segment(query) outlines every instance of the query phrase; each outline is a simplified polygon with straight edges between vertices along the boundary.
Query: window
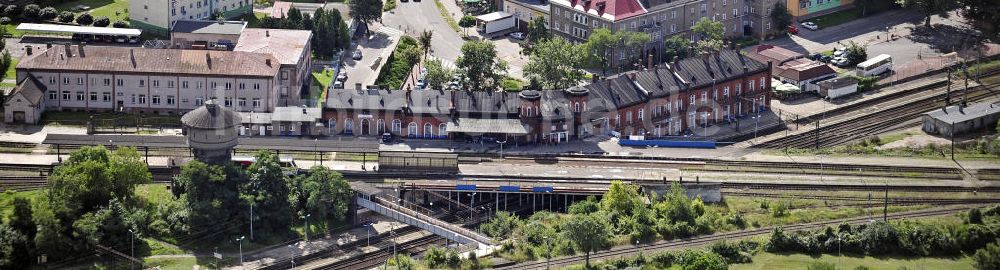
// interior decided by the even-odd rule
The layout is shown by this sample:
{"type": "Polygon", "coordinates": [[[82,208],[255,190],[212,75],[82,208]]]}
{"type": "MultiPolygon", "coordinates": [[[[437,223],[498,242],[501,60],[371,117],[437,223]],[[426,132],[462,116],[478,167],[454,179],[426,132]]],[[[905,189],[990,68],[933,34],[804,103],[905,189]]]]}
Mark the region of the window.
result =
{"type": "Polygon", "coordinates": [[[225,85],[225,89],[227,90],[231,90],[232,88],[232,83],[228,82],[226,82],[225,85]]]}
{"type": "Polygon", "coordinates": [[[151,98],[151,103],[154,105],[159,105],[161,101],[161,99],[159,95],[152,95],[151,98]]]}
{"type": "Polygon", "coordinates": [[[738,15],[738,10],[737,8],[733,8],[732,11],[732,15],[733,17],[737,17],[738,15]]]}
{"type": "Polygon", "coordinates": [[[137,96],[134,94],[132,94],[131,97],[131,104],[135,104],[137,101],[137,96]]]}
{"type": "Polygon", "coordinates": [[[97,101],[98,99],[98,93],[96,92],[91,92],[90,95],[90,101],[97,101]]]}
{"type": "Polygon", "coordinates": [[[429,123],[425,123],[423,131],[423,135],[426,137],[433,136],[433,126],[429,123]]]}
{"type": "Polygon", "coordinates": [[[671,24],[670,29],[671,33],[675,33],[677,32],[676,27],[676,25],[675,24],[671,24]]]}
{"type": "Polygon", "coordinates": [[[55,91],[48,91],[48,97],[50,100],[54,100],[58,98],[58,93],[55,91]]]}
{"type": "Polygon", "coordinates": [[[246,87],[245,83],[239,83],[239,88],[240,90],[244,90],[246,89],[245,85],[246,87]]]}
{"type": "Polygon", "coordinates": [[[140,79],[139,81],[139,85],[140,87],[144,87],[145,85],[145,81],[140,79]]]}
{"type": "Polygon", "coordinates": [[[217,87],[217,83],[215,82],[211,82],[210,84],[210,88],[212,89],[216,89],[217,87]]]}
{"type": "Polygon", "coordinates": [[[105,102],[110,102],[112,97],[111,92],[103,92],[102,96],[102,100],[105,102]]]}
{"type": "Polygon", "coordinates": [[[117,83],[116,81],[117,86],[123,86],[123,79],[117,79],[117,83]]]}
{"type": "Polygon", "coordinates": [[[740,95],[741,93],[741,88],[742,84],[736,84],[736,95],[740,95]]]}
{"type": "Polygon", "coordinates": [[[144,95],[140,94],[138,97],[138,103],[141,104],[145,104],[146,102],[146,95],[144,95]]]}
{"type": "MultiPolygon", "coordinates": [[[[447,125],[444,123],[440,123],[439,126],[438,134],[443,137],[447,136],[447,125]]],[[[380,121],[379,123],[381,124],[381,120],[378,121],[380,121]]]]}
{"type": "Polygon", "coordinates": [[[671,19],[675,19],[677,16],[677,12],[676,10],[672,10],[671,13],[671,19]]]}
{"type": "Polygon", "coordinates": [[[258,83],[254,83],[253,85],[253,89],[256,90],[260,90],[260,84],[258,83]]]}
{"type": "Polygon", "coordinates": [[[183,81],[182,84],[182,88],[186,89],[189,88],[189,83],[187,81],[183,81]]]}
{"type": "Polygon", "coordinates": [[[151,83],[154,88],[158,88],[159,86],[159,80],[152,80],[151,83]]]}
{"type": "Polygon", "coordinates": [[[245,107],[246,107],[246,103],[247,99],[242,97],[238,99],[238,105],[240,108],[245,107]]]}
{"type": "Polygon", "coordinates": [[[288,78],[288,72],[286,71],[282,71],[281,74],[281,79],[283,80],[287,80],[288,78]]]}
{"type": "Polygon", "coordinates": [[[69,78],[63,78],[63,83],[64,85],[68,85],[69,83],[69,78]]]}
{"type": "Polygon", "coordinates": [[[111,80],[110,78],[107,78],[103,79],[103,85],[105,86],[109,86],[111,84],[111,80]]]}
{"type": "Polygon", "coordinates": [[[408,126],[408,135],[410,136],[414,136],[418,135],[417,132],[417,125],[415,122],[411,122],[408,126]]]}
{"type": "Polygon", "coordinates": [[[639,121],[643,120],[644,114],[644,109],[639,109],[637,116],[639,121]]]}
{"type": "Polygon", "coordinates": [[[200,106],[203,105],[204,101],[204,98],[202,97],[198,97],[196,98],[195,99],[195,104],[196,106],[200,106]]]}
{"type": "Polygon", "coordinates": [[[691,95],[689,96],[690,102],[691,105],[695,105],[696,101],[696,97],[695,95],[691,95]]]}
{"type": "Polygon", "coordinates": [[[763,77],[761,77],[759,81],[760,83],[760,88],[762,91],[765,87],[765,78],[763,77]]]}
{"type": "Polygon", "coordinates": [[[254,108],[259,108],[261,105],[261,99],[259,98],[253,98],[252,100],[252,104],[254,108]]]}
{"type": "Polygon", "coordinates": [[[227,107],[232,107],[233,104],[232,97],[225,97],[224,100],[224,106],[227,107]]]}
{"type": "Polygon", "coordinates": [[[170,88],[174,88],[175,86],[175,82],[171,80],[172,81],[167,81],[167,87],[170,88]]]}
{"type": "Polygon", "coordinates": [[[632,122],[632,113],[633,112],[630,111],[626,112],[626,122],[627,124],[631,124],[632,122]]]}
{"type": "Polygon", "coordinates": [[[392,121],[391,128],[391,132],[395,134],[400,134],[401,130],[401,122],[399,119],[395,119],[392,121]]]}
{"type": "Polygon", "coordinates": [[[723,96],[725,97],[729,97],[729,88],[727,85],[725,88],[724,86],[723,92],[723,96]]]}
{"type": "Polygon", "coordinates": [[[71,96],[70,91],[62,91],[62,99],[65,100],[70,100],[71,98],[71,96]]]}

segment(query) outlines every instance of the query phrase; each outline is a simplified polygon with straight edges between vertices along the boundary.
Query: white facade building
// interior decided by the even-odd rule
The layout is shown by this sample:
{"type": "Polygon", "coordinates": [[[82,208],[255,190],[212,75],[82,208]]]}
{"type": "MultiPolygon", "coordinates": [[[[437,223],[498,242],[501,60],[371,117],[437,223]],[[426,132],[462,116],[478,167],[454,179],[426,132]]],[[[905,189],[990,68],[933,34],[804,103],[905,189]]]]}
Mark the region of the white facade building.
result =
{"type": "Polygon", "coordinates": [[[252,12],[252,0],[130,0],[129,5],[129,18],[132,26],[159,33],[166,34],[173,23],[178,20],[189,20],[212,19],[212,14],[221,13],[227,18],[233,18],[245,13],[252,12]]]}

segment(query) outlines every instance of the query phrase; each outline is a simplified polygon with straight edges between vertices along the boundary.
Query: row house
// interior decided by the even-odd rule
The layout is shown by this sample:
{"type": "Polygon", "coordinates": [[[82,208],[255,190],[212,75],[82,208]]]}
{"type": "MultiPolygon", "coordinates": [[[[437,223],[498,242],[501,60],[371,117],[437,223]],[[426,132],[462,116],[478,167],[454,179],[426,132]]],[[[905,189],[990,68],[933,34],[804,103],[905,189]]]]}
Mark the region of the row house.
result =
{"type": "Polygon", "coordinates": [[[215,99],[219,104],[237,111],[270,112],[278,105],[279,64],[273,56],[259,53],[227,51],[185,50],[169,50],[137,48],[67,45],[52,47],[40,52],[27,51],[27,55],[16,66],[17,81],[21,82],[30,76],[41,83],[45,91],[41,102],[45,110],[98,112],[109,111],[161,114],[179,114],[199,107],[207,100],[215,99]]]}
{"type": "Polygon", "coordinates": [[[724,51],[663,64],[649,69],[596,81],[587,85],[552,91],[525,90],[518,93],[427,90],[375,90],[331,89],[324,107],[323,117],[331,134],[359,136],[390,134],[410,138],[449,139],[512,140],[526,142],[560,142],[595,135],[643,135],[655,137],[695,134],[711,125],[726,124],[767,109],[771,98],[770,83],[770,66],[746,57],[736,51],[724,51]]]}

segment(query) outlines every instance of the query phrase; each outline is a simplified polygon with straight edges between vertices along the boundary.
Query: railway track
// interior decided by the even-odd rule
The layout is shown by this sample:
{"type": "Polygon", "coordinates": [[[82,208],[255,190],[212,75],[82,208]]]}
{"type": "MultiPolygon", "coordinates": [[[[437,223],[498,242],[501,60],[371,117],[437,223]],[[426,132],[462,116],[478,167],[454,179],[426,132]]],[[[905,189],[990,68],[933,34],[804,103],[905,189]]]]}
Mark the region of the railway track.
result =
{"type": "MultiPolygon", "coordinates": [[[[593,253],[590,257],[592,261],[636,255],[640,253],[648,253],[660,250],[701,246],[722,240],[730,240],[753,236],[765,235],[770,233],[777,227],[768,227],[757,229],[715,234],[684,239],[632,246],[623,246],[593,253]]],[[[566,267],[571,265],[583,263],[585,259],[583,256],[569,256],[567,257],[553,259],[548,262],[544,261],[535,261],[499,267],[495,269],[542,269],[550,266],[557,267],[566,267]]],[[[961,206],[948,208],[896,213],[887,214],[888,219],[907,219],[952,214],[973,208],[971,206],[961,206]]],[[[797,231],[811,229],[817,229],[846,223],[857,224],[869,222],[872,217],[858,217],[854,218],[842,219],[821,222],[780,226],[786,231],[797,231]]]]}
{"type": "MultiPolygon", "coordinates": [[[[825,147],[837,145],[875,135],[900,123],[914,118],[931,109],[942,107],[945,103],[945,91],[937,90],[934,94],[922,95],[912,100],[889,105],[885,108],[872,113],[843,117],[838,121],[830,123],[815,122],[821,124],[814,129],[766,141],[753,146],[757,148],[798,148],[825,147]]],[[[971,88],[965,97],[970,101],[979,100],[995,94],[995,89],[1000,83],[994,82],[971,88]]],[[[959,92],[955,92],[952,101],[957,101],[962,94],[959,92]]],[[[989,78],[998,76],[995,72],[989,78]]]]}
{"type": "MultiPolygon", "coordinates": [[[[882,193],[874,193],[872,197],[862,196],[842,196],[822,195],[800,194],[781,194],[761,192],[723,191],[722,194],[727,195],[768,198],[810,199],[818,200],[831,201],[866,202],[876,202],[880,204],[884,202],[884,198],[882,193]]],[[[1000,198],[962,198],[958,199],[942,198],[901,197],[890,197],[887,203],[898,205],[916,205],[920,204],[939,205],[964,204],[979,204],[1000,203],[1000,198]]]]}

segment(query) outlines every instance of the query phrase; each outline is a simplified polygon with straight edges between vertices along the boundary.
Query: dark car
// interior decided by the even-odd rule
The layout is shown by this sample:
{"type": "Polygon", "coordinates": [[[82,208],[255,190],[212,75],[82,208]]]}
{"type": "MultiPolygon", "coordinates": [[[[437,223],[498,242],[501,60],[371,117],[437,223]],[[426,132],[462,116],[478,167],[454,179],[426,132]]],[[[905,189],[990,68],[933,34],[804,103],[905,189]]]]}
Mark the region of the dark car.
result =
{"type": "Polygon", "coordinates": [[[383,143],[392,143],[394,139],[392,134],[390,133],[383,133],[382,138],[383,139],[381,139],[383,143]]]}

